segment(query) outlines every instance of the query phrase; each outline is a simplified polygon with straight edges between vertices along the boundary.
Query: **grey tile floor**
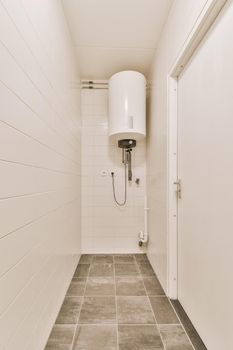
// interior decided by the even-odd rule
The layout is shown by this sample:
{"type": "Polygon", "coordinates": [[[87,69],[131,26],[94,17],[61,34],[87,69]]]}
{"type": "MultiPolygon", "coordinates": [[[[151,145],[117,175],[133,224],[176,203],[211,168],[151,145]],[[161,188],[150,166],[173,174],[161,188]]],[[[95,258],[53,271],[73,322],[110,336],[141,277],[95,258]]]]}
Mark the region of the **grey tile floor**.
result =
{"type": "Polygon", "coordinates": [[[45,349],[50,350],[190,350],[194,349],[170,302],[167,298],[145,254],[136,254],[134,255],[82,255],[70,285],[45,349]]]}

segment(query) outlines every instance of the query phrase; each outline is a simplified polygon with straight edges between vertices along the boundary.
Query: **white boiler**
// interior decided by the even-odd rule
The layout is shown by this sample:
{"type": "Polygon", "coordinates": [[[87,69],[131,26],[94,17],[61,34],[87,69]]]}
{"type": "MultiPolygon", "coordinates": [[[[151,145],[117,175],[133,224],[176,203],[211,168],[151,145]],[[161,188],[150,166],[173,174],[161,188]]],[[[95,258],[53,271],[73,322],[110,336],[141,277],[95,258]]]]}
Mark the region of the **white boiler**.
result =
{"type": "MultiPolygon", "coordinates": [[[[135,71],[123,71],[113,75],[109,81],[109,136],[118,142],[118,147],[122,148],[122,162],[124,165],[124,200],[120,202],[117,198],[115,187],[115,172],[111,171],[113,193],[114,199],[117,205],[124,206],[127,200],[127,178],[131,183],[133,179],[132,166],[132,151],[138,141],[142,139],[146,136],[146,80],[143,74],[135,71]]],[[[136,178],[135,181],[138,187],[140,179],[136,178]]]]}
{"type": "Polygon", "coordinates": [[[146,136],[146,80],[143,74],[135,71],[123,71],[113,75],[109,81],[109,136],[110,136],[117,140],[127,139],[140,140],[146,136]]]}

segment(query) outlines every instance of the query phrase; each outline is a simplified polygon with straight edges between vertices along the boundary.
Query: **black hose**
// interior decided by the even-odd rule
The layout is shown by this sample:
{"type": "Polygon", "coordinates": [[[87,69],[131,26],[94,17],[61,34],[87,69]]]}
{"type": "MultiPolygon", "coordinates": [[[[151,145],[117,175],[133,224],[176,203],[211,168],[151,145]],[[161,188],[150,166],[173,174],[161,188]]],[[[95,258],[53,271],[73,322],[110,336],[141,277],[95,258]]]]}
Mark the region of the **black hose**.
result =
{"type": "Polygon", "coordinates": [[[124,206],[126,204],[127,198],[127,165],[126,160],[124,164],[125,168],[125,186],[124,201],[121,203],[117,200],[115,190],[115,189],[114,172],[111,172],[112,180],[112,184],[114,200],[118,206],[124,206]]]}

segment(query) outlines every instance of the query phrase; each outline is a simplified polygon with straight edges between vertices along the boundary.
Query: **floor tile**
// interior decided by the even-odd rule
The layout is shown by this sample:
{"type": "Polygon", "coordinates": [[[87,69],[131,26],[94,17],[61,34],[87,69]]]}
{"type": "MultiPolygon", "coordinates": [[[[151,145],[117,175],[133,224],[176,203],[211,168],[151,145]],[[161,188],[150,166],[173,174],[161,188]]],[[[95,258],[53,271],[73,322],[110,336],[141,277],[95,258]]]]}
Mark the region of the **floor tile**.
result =
{"type": "Polygon", "coordinates": [[[148,258],[146,254],[134,254],[134,256],[137,262],[140,263],[144,263],[149,262],[148,258]]]}
{"type": "Polygon", "coordinates": [[[87,283],[85,293],[86,296],[103,295],[115,295],[115,285],[114,278],[110,277],[89,277],[87,281],[87,283]]]}
{"type": "Polygon", "coordinates": [[[138,297],[117,297],[117,309],[118,323],[123,324],[150,324],[155,323],[155,319],[153,315],[149,301],[147,297],[140,296],[138,297]]]}
{"type": "Polygon", "coordinates": [[[70,350],[70,348],[73,338],[75,330],[75,326],[73,325],[55,325],[52,330],[46,346],[44,350],[70,350]]]}
{"type": "Polygon", "coordinates": [[[103,297],[84,297],[84,301],[81,310],[79,319],[79,323],[82,324],[112,323],[116,323],[116,316],[115,297],[112,297],[107,296],[103,297]]]}
{"type": "Polygon", "coordinates": [[[71,350],[117,350],[117,332],[116,325],[87,325],[83,326],[78,326],[75,337],[73,349],[71,350]]]}
{"type": "Polygon", "coordinates": [[[149,263],[138,263],[139,268],[141,275],[146,276],[154,276],[155,274],[155,273],[152,267],[149,263]]]}
{"type": "Polygon", "coordinates": [[[112,263],[94,263],[91,265],[90,272],[89,276],[103,276],[101,277],[108,276],[114,276],[114,272],[113,265],[112,263]]]}
{"type": "Polygon", "coordinates": [[[101,255],[95,255],[93,259],[93,263],[113,263],[113,256],[111,255],[103,255],[99,254],[101,255]]]}
{"type": "Polygon", "coordinates": [[[168,350],[194,350],[174,310],[164,292],[145,254],[87,255],[83,254],[70,285],[45,350],[165,350],[163,346],[168,350]],[[119,337],[119,348],[117,338],[117,330],[119,337]]]}
{"type": "Polygon", "coordinates": [[[150,297],[150,301],[155,315],[156,320],[158,324],[176,324],[180,323],[169,301],[166,297],[150,297]]]}
{"type": "Polygon", "coordinates": [[[73,324],[77,323],[78,316],[79,314],[82,301],[83,298],[81,297],[65,297],[64,301],[57,318],[56,323],[57,324],[73,324]]]}
{"type": "Polygon", "coordinates": [[[141,278],[142,277],[116,277],[116,295],[121,296],[141,296],[146,295],[146,293],[143,282],[141,278]]]}
{"type": "Polygon", "coordinates": [[[92,262],[94,255],[90,254],[85,254],[81,255],[81,257],[79,261],[79,264],[87,264],[92,263],[92,262]]]}
{"type": "Polygon", "coordinates": [[[162,350],[164,349],[158,330],[156,326],[144,325],[118,325],[119,343],[119,350],[162,350]]]}
{"type": "Polygon", "coordinates": [[[86,283],[86,278],[73,278],[69,287],[66,295],[69,296],[82,296],[84,295],[84,291],[86,283]]]}
{"type": "Polygon", "coordinates": [[[134,256],[135,255],[122,254],[124,255],[114,255],[114,262],[117,263],[134,263],[136,262],[134,256]]]}
{"type": "Polygon", "coordinates": [[[159,326],[161,334],[166,350],[193,350],[193,348],[191,344],[182,327],[183,326],[177,325],[163,325],[159,326]]]}
{"type": "Polygon", "coordinates": [[[79,264],[77,267],[73,277],[87,277],[89,273],[90,265],[91,264],[79,264]]]}
{"type": "Polygon", "coordinates": [[[44,350],[71,350],[71,345],[65,344],[59,344],[61,343],[57,344],[51,343],[48,342],[44,350]]]}
{"type": "Polygon", "coordinates": [[[139,270],[137,266],[137,264],[115,264],[115,275],[118,276],[135,276],[140,275],[139,270]]]}
{"type": "Polygon", "coordinates": [[[165,294],[163,289],[159,281],[156,276],[157,275],[155,275],[150,277],[146,276],[143,276],[143,279],[146,290],[148,295],[163,295],[165,294]]]}

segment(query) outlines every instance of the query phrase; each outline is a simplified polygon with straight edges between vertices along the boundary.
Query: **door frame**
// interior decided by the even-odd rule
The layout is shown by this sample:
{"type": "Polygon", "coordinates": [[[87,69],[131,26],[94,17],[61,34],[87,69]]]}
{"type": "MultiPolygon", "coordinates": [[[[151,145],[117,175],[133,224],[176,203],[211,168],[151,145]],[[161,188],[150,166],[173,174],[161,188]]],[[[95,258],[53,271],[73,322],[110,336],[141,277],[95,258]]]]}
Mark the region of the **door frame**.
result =
{"type": "Polygon", "coordinates": [[[167,286],[168,284],[167,293],[168,297],[172,299],[178,299],[178,203],[176,191],[176,185],[173,183],[177,181],[178,171],[178,94],[177,87],[179,76],[182,71],[217,17],[224,6],[229,0],[207,0],[201,12],[190,33],[168,73],[167,80],[168,97],[167,104],[168,109],[167,118],[167,123],[168,127],[167,131],[168,135],[167,142],[167,189],[168,187],[167,196],[167,206],[168,244],[168,249],[167,254],[168,258],[167,265],[167,286]]]}

